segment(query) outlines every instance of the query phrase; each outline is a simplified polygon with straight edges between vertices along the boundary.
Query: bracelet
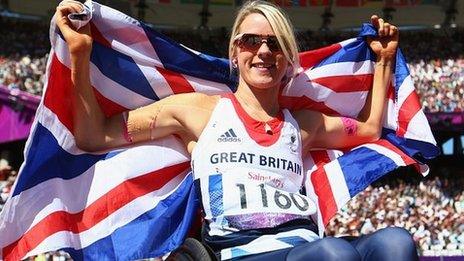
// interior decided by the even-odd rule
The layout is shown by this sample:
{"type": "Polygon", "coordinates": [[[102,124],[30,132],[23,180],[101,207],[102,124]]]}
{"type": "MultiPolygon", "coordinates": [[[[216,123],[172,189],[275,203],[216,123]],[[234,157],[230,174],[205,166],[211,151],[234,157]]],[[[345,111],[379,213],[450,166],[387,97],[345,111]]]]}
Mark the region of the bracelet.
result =
{"type": "Polygon", "coordinates": [[[381,66],[384,67],[388,67],[392,65],[392,62],[376,62],[375,65],[375,67],[381,66]]]}
{"type": "Polygon", "coordinates": [[[133,141],[132,138],[129,133],[128,130],[127,126],[128,122],[128,114],[127,112],[123,112],[122,114],[123,122],[122,121],[123,127],[123,136],[126,141],[130,143],[134,142],[133,141]]]}

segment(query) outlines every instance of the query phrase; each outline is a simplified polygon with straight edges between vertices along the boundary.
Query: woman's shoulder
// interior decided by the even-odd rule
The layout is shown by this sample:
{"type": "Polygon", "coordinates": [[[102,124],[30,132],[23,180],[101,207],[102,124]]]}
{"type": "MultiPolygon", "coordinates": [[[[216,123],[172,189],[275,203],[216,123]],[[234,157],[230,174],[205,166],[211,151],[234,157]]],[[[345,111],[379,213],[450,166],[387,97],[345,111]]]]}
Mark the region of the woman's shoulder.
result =
{"type": "Polygon", "coordinates": [[[175,94],[168,97],[164,99],[166,103],[174,103],[178,105],[184,105],[188,106],[201,108],[206,109],[211,109],[215,107],[221,96],[219,95],[210,95],[202,93],[194,92],[193,93],[189,93],[175,94]]]}

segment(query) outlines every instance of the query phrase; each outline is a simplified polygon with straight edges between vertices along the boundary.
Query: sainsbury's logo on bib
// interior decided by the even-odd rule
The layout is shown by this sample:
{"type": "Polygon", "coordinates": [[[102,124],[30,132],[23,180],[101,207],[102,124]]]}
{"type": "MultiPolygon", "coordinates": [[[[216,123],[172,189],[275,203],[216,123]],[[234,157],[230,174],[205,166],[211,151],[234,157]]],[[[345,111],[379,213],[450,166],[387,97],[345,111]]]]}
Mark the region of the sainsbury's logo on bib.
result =
{"type": "Polygon", "coordinates": [[[219,142],[241,142],[241,138],[237,137],[237,136],[232,128],[230,128],[230,129],[220,136],[217,140],[219,142]]]}

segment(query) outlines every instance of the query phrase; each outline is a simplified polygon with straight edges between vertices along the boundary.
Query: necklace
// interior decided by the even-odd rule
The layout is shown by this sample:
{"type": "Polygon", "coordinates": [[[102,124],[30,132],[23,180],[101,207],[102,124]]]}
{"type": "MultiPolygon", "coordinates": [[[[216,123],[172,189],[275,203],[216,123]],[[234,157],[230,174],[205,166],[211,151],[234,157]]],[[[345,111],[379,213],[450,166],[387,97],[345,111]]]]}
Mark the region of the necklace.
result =
{"type": "Polygon", "coordinates": [[[265,133],[272,135],[274,131],[273,130],[269,123],[275,119],[275,118],[266,113],[266,114],[263,118],[262,113],[262,112],[266,112],[262,109],[263,110],[258,110],[252,107],[239,95],[238,94],[235,98],[238,104],[241,105],[243,104],[243,110],[253,119],[258,122],[263,126],[265,133]],[[242,102],[240,104],[239,97],[242,102]],[[265,116],[266,120],[262,120],[265,116]],[[259,111],[261,112],[259,113],[255,113],[259,111]],[[248,111],[245,109],[246,107],[248,111]]]}
{"type": "Polygon", "coordinates": [[[265,132],[268,134],[272,135],[273,133],[272,129],[271,128],[268,123],[269,122],[265,122],[264,124],[265,132]]]}

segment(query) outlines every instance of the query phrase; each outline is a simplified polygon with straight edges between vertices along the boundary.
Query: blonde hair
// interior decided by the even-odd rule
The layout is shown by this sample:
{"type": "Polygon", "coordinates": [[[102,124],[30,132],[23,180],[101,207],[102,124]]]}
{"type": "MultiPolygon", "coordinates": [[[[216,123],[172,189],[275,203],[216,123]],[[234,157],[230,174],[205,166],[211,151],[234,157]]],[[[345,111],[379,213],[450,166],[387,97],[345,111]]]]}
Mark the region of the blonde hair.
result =
{"type": "Polygon", "coordinates": [[[299,63],[298,48],[295,38],[293,28],[288,17],[280,8],[273,4],[260,0],[256,0],[254,1],[250,1],[246,3],[239,9],[233,26],[229,43],[229,60],[232,61],[235,50],[235,39],[239,33],[239,28],[245,18],[249,15],[255,13],[263,15],[267,20],[275,33],[284,55],[287,60],[293,68],[292,78],[295,74],[300,65],[299,63]]]}

